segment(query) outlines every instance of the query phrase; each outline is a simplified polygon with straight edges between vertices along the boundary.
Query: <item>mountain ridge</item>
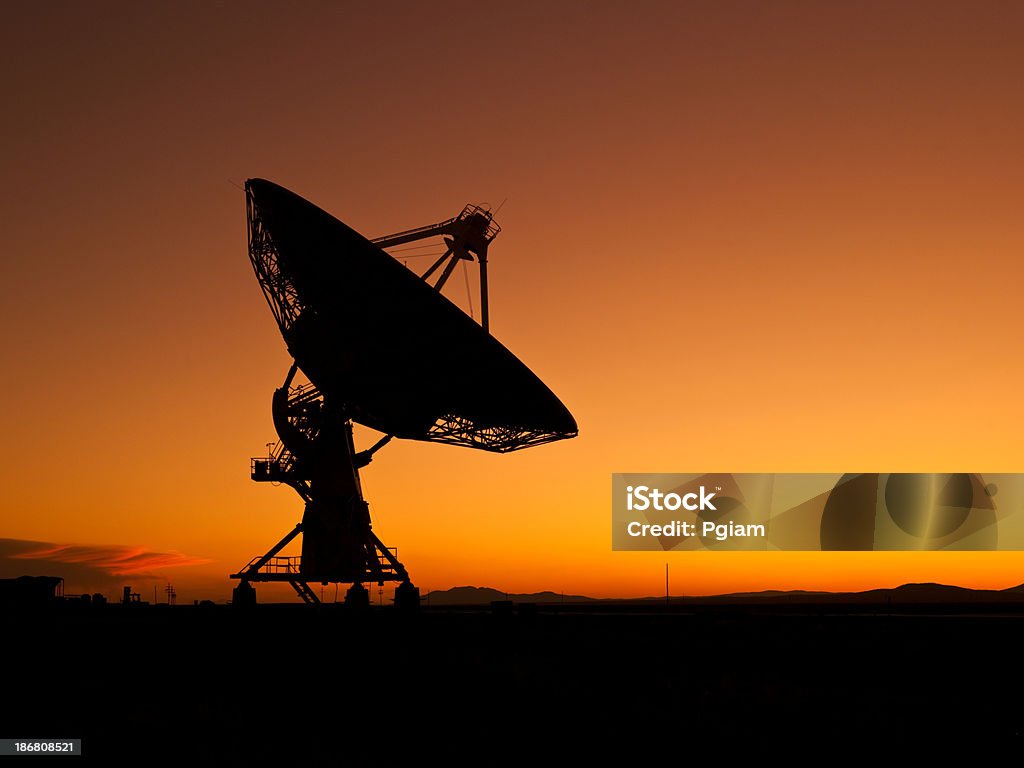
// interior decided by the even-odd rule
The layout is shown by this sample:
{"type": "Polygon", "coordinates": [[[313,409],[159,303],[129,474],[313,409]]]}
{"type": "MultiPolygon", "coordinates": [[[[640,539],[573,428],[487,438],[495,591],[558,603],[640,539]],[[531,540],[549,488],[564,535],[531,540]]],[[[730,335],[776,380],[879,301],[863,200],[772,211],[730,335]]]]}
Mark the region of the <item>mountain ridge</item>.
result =
{"type": "MultiPolygon", "coordinates": [[[[858,591],[766,590],[754,592],[739,592],[710,595],[671,595],[667,598],[674,604],[764,602],[774,603],[797,602],[1010,602],[1024,599],[1024,583],[1004,589],[979,589],[929,582],[903,584],[892,588],[880,588],[858,591]]],[[[666,600],[665,596],[647,596],[631,598],[600,598],[583,595],[567,595],[548,590],[532,593],[510,593],[490,587],[463,585],[444,590],[433,590],[423,596],[424,605],[449,606],[485,605],[495,602],[550,604],[614,604],[641,603],[666,600]]]]}

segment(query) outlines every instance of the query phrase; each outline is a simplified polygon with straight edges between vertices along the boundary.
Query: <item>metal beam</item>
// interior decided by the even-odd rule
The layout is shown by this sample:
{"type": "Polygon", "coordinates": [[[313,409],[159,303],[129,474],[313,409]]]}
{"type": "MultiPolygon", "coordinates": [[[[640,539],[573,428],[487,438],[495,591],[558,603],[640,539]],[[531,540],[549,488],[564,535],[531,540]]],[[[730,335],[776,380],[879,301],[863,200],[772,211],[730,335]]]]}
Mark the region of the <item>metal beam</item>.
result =
{"type": "Polygon", "coordinates": [[[261,568],[282,549],[296,537],[302,530],[302,523],[296,524],[295,528],[284,537],[262,557],[254,563],[251,563],[238,574],[233,574],[230,578],[246,578],[245,574],[250,571],[255,572],[261,568]]]}

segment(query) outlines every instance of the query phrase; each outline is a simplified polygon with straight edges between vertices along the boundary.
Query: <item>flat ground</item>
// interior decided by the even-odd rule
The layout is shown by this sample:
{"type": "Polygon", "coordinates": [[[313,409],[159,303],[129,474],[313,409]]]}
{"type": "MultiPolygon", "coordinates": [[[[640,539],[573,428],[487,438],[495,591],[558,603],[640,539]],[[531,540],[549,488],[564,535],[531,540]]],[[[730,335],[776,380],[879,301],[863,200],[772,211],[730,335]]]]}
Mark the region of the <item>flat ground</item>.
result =
{"type": "Polygon", "coordinates": [[[355,617],[337,607],[261,606],[245,612],[223,607],[93,607],[72,605],[49,611],[7,614],[2,620],[5,663],[3,737],[82,738],[86,762],[150,765],[167,760],[188,765],[336,765],[561,763],[563,757],[635,766],[646,757],[667,757],[681,763],[697,751],[791,756],[825,743],[834,749],[876,752],[895,739],[916,750],[955,742],[980,748],[1023,740],[1024,615],[1010,611],[953,615],[933,605],[885,616],[868,609],[737,607],[668,611],[651,608],[544,608],[536,615],[431,609],[406,617],[386,608],[355,617]]]}

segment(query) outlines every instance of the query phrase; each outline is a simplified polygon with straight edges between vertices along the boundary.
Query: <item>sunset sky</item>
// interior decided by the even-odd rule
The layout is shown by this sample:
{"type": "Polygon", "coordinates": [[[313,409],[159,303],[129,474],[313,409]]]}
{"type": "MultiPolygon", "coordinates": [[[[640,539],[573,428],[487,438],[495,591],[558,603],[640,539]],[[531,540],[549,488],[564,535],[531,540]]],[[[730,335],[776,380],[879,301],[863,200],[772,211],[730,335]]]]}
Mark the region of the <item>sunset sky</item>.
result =
{"type": "Polygon", "coordinates": [[[668,560],[676,595],[773,589],[860,589],[921,580],[1000,588],[1024,582],[1024,553],[679,553],[611,552],[611,472],[1024,471],[1021,338],[1024,171],[1024,6],[999,2],[707,2],[334,3],[5,3],[0,30],[5,306],[0,577],[32,572],[66,576],[68,593],[174,582],[180,600],[229,598],[229,576],[297,523],[303,507],[294,492],[249,481],[249,460],[275,438],[269,401],[291,362],[247,260],[243,180],[261,176],[291,188],[370,237],[447,219],[469,202],[500,204],[501,233],[490,250],[491,330],[556,392],[581,425],[579,438],[504,456],[430,444],[394,441],[362,473],[376,531],[400,556],[423,591],[462,585],[607,596],[657,595],[668,560]]]}

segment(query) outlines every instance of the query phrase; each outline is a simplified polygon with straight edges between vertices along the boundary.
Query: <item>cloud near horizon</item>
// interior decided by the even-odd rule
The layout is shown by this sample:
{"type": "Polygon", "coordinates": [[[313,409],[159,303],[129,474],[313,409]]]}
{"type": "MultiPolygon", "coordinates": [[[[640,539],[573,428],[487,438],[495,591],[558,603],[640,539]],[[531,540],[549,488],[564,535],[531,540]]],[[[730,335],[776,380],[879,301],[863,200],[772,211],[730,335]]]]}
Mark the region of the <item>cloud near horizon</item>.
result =
{"type": "Polygon", "coordinates": [[[176,552],[155,552],[139,547],[115,545],[86,545],[62,544],[14,539],[0,539],[0,577],[24,575],[39,575],[40,569],[56,571],[52,574],[89,582],[107,582],[117,577],[132,576],[138,578],[161,578],[155,571],[164,569],[202,565],[212,561],[176,552]]]}

